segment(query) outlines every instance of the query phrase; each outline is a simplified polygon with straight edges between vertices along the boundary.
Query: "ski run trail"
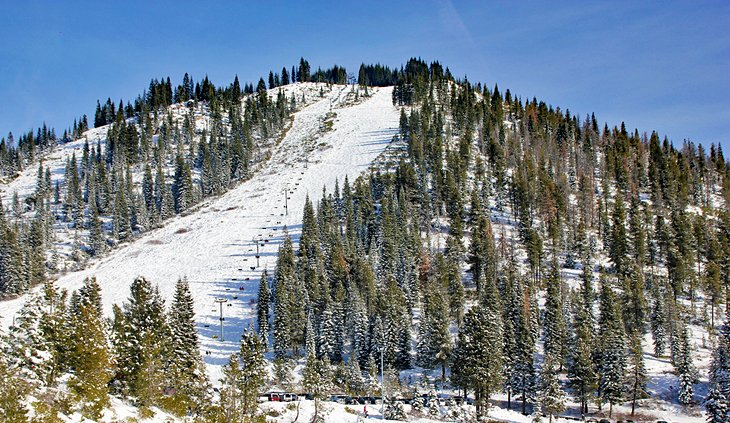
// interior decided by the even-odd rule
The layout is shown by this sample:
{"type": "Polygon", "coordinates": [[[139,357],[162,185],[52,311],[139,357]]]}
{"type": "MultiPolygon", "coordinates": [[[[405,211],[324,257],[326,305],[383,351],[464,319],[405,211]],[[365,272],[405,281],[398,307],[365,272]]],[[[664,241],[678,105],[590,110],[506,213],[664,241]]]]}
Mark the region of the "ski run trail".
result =
{"type": "MultiPolygon", "coordinates": [[[[296,112],[290,128],[269,159],[251,178],[218,198],[207,200],[194,212],[168,220],[164,227],[145,233],[131,243],[123,244],[106,256],[89,264],[86,269],[59,276],[55,285],[70,292],[81,287],[85,277],[96,277],[102,288],[104,311],[110,317],[113,305],[125,302],[129,295],[129,286],[136,277],[143,276],[157,286],[168,305],[171,301],[177,279],[186,277],[195,301],[196,320],[200,336],[202,352],[213,384],[218,386],[222,367],[237,349],[242,331],[254,323],[258,286],[264,268],[272,277],[278,251],[287,230],[297,248],[305,199],[307,195],[316,203],[321,198],[323,187],[332,192],[337,179],[341,185],[346,175],[351,182],[368,168],[377,156],[383,153],[397,131],[400,111],[392,104],[392,87],[371,90],[371,97],[361,97],[357,104],[345,102],[350,86],[334,86],[324,97],[296,112]],[[223,308],[223,339],[220,339],[219,313],[223,308]],[[257,264],[257,242],[260,256],[257,264]],[[218,299],[227,301],[220,305],[218,299]]],[[[0,303],[0,314],[4,328],[8,327],[28,296],[0,303]]],[[[27,179],[34,180],[34,172],[30,171],[27,179]]]]}

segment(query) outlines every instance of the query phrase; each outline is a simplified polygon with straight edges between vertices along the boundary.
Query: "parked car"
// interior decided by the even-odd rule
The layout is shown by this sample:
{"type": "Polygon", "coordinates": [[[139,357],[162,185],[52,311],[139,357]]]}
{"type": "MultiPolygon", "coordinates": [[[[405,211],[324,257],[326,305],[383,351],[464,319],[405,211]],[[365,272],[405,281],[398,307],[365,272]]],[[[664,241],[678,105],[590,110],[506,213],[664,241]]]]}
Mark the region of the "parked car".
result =
{"type": "Polygon", "coordinates": [[[284,393],[283,401],[285,402],[289,402],[298,401],[299,398],[297,394],[289,393],[284,393]]]}
{"type": "Polygon", "coordinates": [[[271,392],[266,394],[268,401],[275,402],[289,402],[296,401],[299,399],[298,395],[293,393],[287,392],[271,392]]]}
{"type": "Polygon", "coordinates": [[[361,396],[356,399],[357,403],[361,405],[370,404],[376,404],[376,398],[371,396],[361,396]]]}
{"type": "Polygon", "coordinates": [[[348,396],[344,394],[333,394],[332,396],[331,394],[329,401],[344,404],[349,404],[348,399],[351,400],[351,397],[348,396]]]}

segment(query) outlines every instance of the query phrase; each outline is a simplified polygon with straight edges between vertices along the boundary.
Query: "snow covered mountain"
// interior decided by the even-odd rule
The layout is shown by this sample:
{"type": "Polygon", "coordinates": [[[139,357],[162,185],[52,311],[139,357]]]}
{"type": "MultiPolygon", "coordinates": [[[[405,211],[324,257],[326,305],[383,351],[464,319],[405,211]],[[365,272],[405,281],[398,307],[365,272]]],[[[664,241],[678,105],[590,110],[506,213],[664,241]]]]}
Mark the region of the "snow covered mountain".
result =
{"type": "MultiPolygon", "coordinates": [[[[372,88],[371,96],[355,101],[347,95],[352,86],[335,86],[331,91],[294,114],[293,124],[268,161],[250,179],[218,198],[207,201],[194,213],[172,219],[162,228],[148,232],[131,243],[123,245],[101,259],[92,261],[86,269],[61,275],[56,282],[57,287],[71,291],[79,288],[86,277],[95,276],[102,287],[105,311],[110,314],[112,305],[126,301],[134,277],[143,276],[159,286],[163,297],[170,298],[178,278],[188,278],[194,297],[203,350],[211,353],[205,356],[214,382],[219,379],[219,369],[237,347],[243,329],[252,323],[256,292],[263,269],[273,270],[278,249],[285,230],[296,240],[300,229],[304,201],[307,195],[318,197],[324,188],[332,189],[337,181],[349,177],[351,181],[368,169],[372,162],[387,149],[397,131],[399,111],[392,103],[392,88],[372,88]],[[219,309],[216,299],[224,299],[224,343],[219,338],[219,309]],[[260,260],[255,259],[258,241],[260,260]]],[[[80,153],[83,142],[77,141],[63,147],[59,153],[45,162],[59,175],[72,152],[80,153]]],[[[31,168],[3,190],[7,195],[14,190],[29,196],[35,187],[35,172],[31,168]]],[[[5,328],[9,325],[28,296],[0,303],[0,313],[5,328]]],[[[289,90],[298,97],[313,83],[290,85],[289,90]]],[[[88,131],[89,138],[104,137],[106,127],[88,131]]]]}
{"type": "MultiPolygon", "coordinates": [[[[73,293],[91,276],[99,282],[104,316],[129,299],[131,282],[140,275],[152,282],[169,305],[180,278],[189,282],[201,351],[211,383],[219,388],[230,356],[239,351],[242,332],[255,324],[258,291],[263,272],[273,277],[280,246],[288,235],[297,251],[304,223],[307,197],[313,202],[373,169],[386,171],[363,182],[366,201],[336,196],[340,215],[314,235],[314,244],[347,245],[348,275],[337,280],[331,255],[312,253],[326,294],[308,304],[308,315],[295,324],[316,335],[320,344],[327,324],[354,327],[350,307],[368,301],[368,315],[361,322],[369,361],[389,334],[390,350],[404,348],[409,365],[400,366],[401,392],[439,385],[433,363],[420,365],[429,354],[440,359],[457,349],[466,310],[482,307],[499,290],[505,319],[514,318],[531,338],[526,357],[532,376],[530,401],[550,403],[542,377],[552,377],[554,391],[569,387],[580,312],[589,313],[591,351],[584,357],[588,363],[602,347],[597,316],[614,315],[624,367],[629,357],[629,333],[638,345],[649,398],[638,399],[639,409],[651,417],[699,421],[705,419],[697,402],[706,396],[716,312],[721,315],[720,302],[710,302],[712,265],[722,262],[725,190],[730,185],[721,152],[706,166],[704,151],[685,145],[682,153],[621,128],[600,130],[594,118],[583,121],[535,100],[525,102],[454,78],[437,63],[430,66],[413,59],[400,79],[376,66],[361,70],[361,77],[380,87],[297,82],[265,91],[265,85],[223,114],[214,101],[180,101],[143,115],[144,124],[132,117],[86,131],[81,138],[44,153],[40,172],[32,165],[0,188],[0,198],[27,241],[32,239],[31,216],[44,215],[34,196],[56,190],[52,222],[38,218],[52,234],[48,258],[55,287],[73,293]],[[95,216],[88,209],[74,210],[82,192],[86,203],[104,205],[93,197],[104,188],[71,189],[69,167],[96,147],[99,164],[123,148],[125,126],[135,124],[154,148],[140,148],[145,158],[126,167],[111,164],[116,182],[115,199],[106,198],[108,213],[99,219],[107,234],[119,235],[119,210],[137,210],[127,235],[105,241],[105,252],[94,251],[92,233],[95,216]],[[239,177],[220,183],[209,167],[227,170],[236,159],[246,165],[239,177]],[[670,331],[671,355],[649,352],[663,329],[670,331]],[[147,175],[155,165],[163,186],[175,201],[153,193],[147,175]],[[446,339],[437,352],[420,338],[438,332],[446,339]],[[561,355],[560,370],[548,375],[547,354],[561,355]],[[230,158],[235,151],[238,131],[244,135],[246,155],[230,158]],[[682,353],[695,364],[686,366],[683,383],[677,368],[682,353]],[[232,142],[217,153],[212,153],[221,134],[232,142]],[[681,189],[666,175],[690,175],[681,189]],[[343,224],[346,207],[358,217],[343,224]],[[134,198],[118,199],[127,184],[134,198]],[[183,190],[194,203],[182,208],[183,190]],[[547,341],[551,335],[562,339],[559,348],[547,341]],[[712,231],[702,232],[703,222],[711,222],[712,231]],[[494,292],[483,292],[487,279],[494,292]],[[241,126],[236,113],[249,119],[241,126]],[[681,381],[684,398],[677,399],[681,381]]],[[[527,423],[531,418],[504,406],[520,390],[496,373],[497,389],[486,394],[500,406],[489,412],[493,418],[527,423]]],[[[43,289],[39,284],[29,292],[0,302],[1,331],[13,326],[23,306],[43,289]]],[[[292,354],[296,383],[301,382],[303,360],[298,350],[305,342],[301,339],[266,356],[292,354]]],[[[348,332],[335,361],[350,364],[357,354],[354,334],[348,332]]],[[[355,411],[332,405],[331,420],[356,421],[355,411]]],[[[269,404],[263,408],[281,420],[295,418],[293,409],[269,404]]],[[[628,417],[631,404],[618,395],[610,410],[628,417]]],[[[460,363],[454,357],[439,362],[451,376],[460,363]]],[[[114,397],[117,415],[136,414],[114,397]]],[[[297,271],[306,274],[306,251],[297,257],[297,271]]],[[[503,336],[516,338],[517,322],[503,336]]],[[[576,399],[567,402],[573,416],[578,407],[576,399]]],[[[312,415],[312,407],[305,404],[302,415],[312,415]]],[[[309,294],[292,302],[310,302],[309,294]]]]}

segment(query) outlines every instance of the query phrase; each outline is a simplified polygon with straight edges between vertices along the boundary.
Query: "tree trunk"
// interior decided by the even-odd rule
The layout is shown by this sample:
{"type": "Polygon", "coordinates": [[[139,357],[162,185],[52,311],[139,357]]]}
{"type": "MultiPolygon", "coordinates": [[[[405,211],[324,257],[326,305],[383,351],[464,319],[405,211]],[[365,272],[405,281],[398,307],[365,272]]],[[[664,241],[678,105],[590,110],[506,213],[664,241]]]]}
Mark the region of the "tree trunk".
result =
{"type": "Polygon", "coordinates": [[[635,386],[637,385],[635,382],[634,391],[632,397],[632,402],[631,415],[633,416],[635,412],[635,407],[637,398],[636,391],[637,387],[635,386]]]}
{"type": "Polygon", "coordinates": [[[522,410],[523,416],[526,412],[526,394],[524,390],[522,392],[522,410]]]}
{"type": "Polygon", "coordinates": [[[635,411],[635,407],[638,396],[639,382],[639,374],[638,369],[637,367],[634,371],[634,387],[632,395],[632,406],[631,415],[633,416],[635,411]]]}

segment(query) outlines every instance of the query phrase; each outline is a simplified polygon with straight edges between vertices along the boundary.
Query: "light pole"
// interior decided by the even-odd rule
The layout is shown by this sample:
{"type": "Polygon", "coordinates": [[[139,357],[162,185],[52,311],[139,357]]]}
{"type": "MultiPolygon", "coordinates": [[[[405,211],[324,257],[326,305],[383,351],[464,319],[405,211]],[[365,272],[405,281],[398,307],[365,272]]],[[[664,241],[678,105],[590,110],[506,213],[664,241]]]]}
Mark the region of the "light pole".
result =
{"type": "Polygon", "coordinates": [[[223,307],[222,309],[223,303],[227,303],[227,300],[222,298],[219,298],[214,301],[219,304],[220,310],[220,319],[219,317],[220,323],[220,339],[223,343],[224,340],[223,333],[223,324],[224,320],[223,313],[223,307]]]}

